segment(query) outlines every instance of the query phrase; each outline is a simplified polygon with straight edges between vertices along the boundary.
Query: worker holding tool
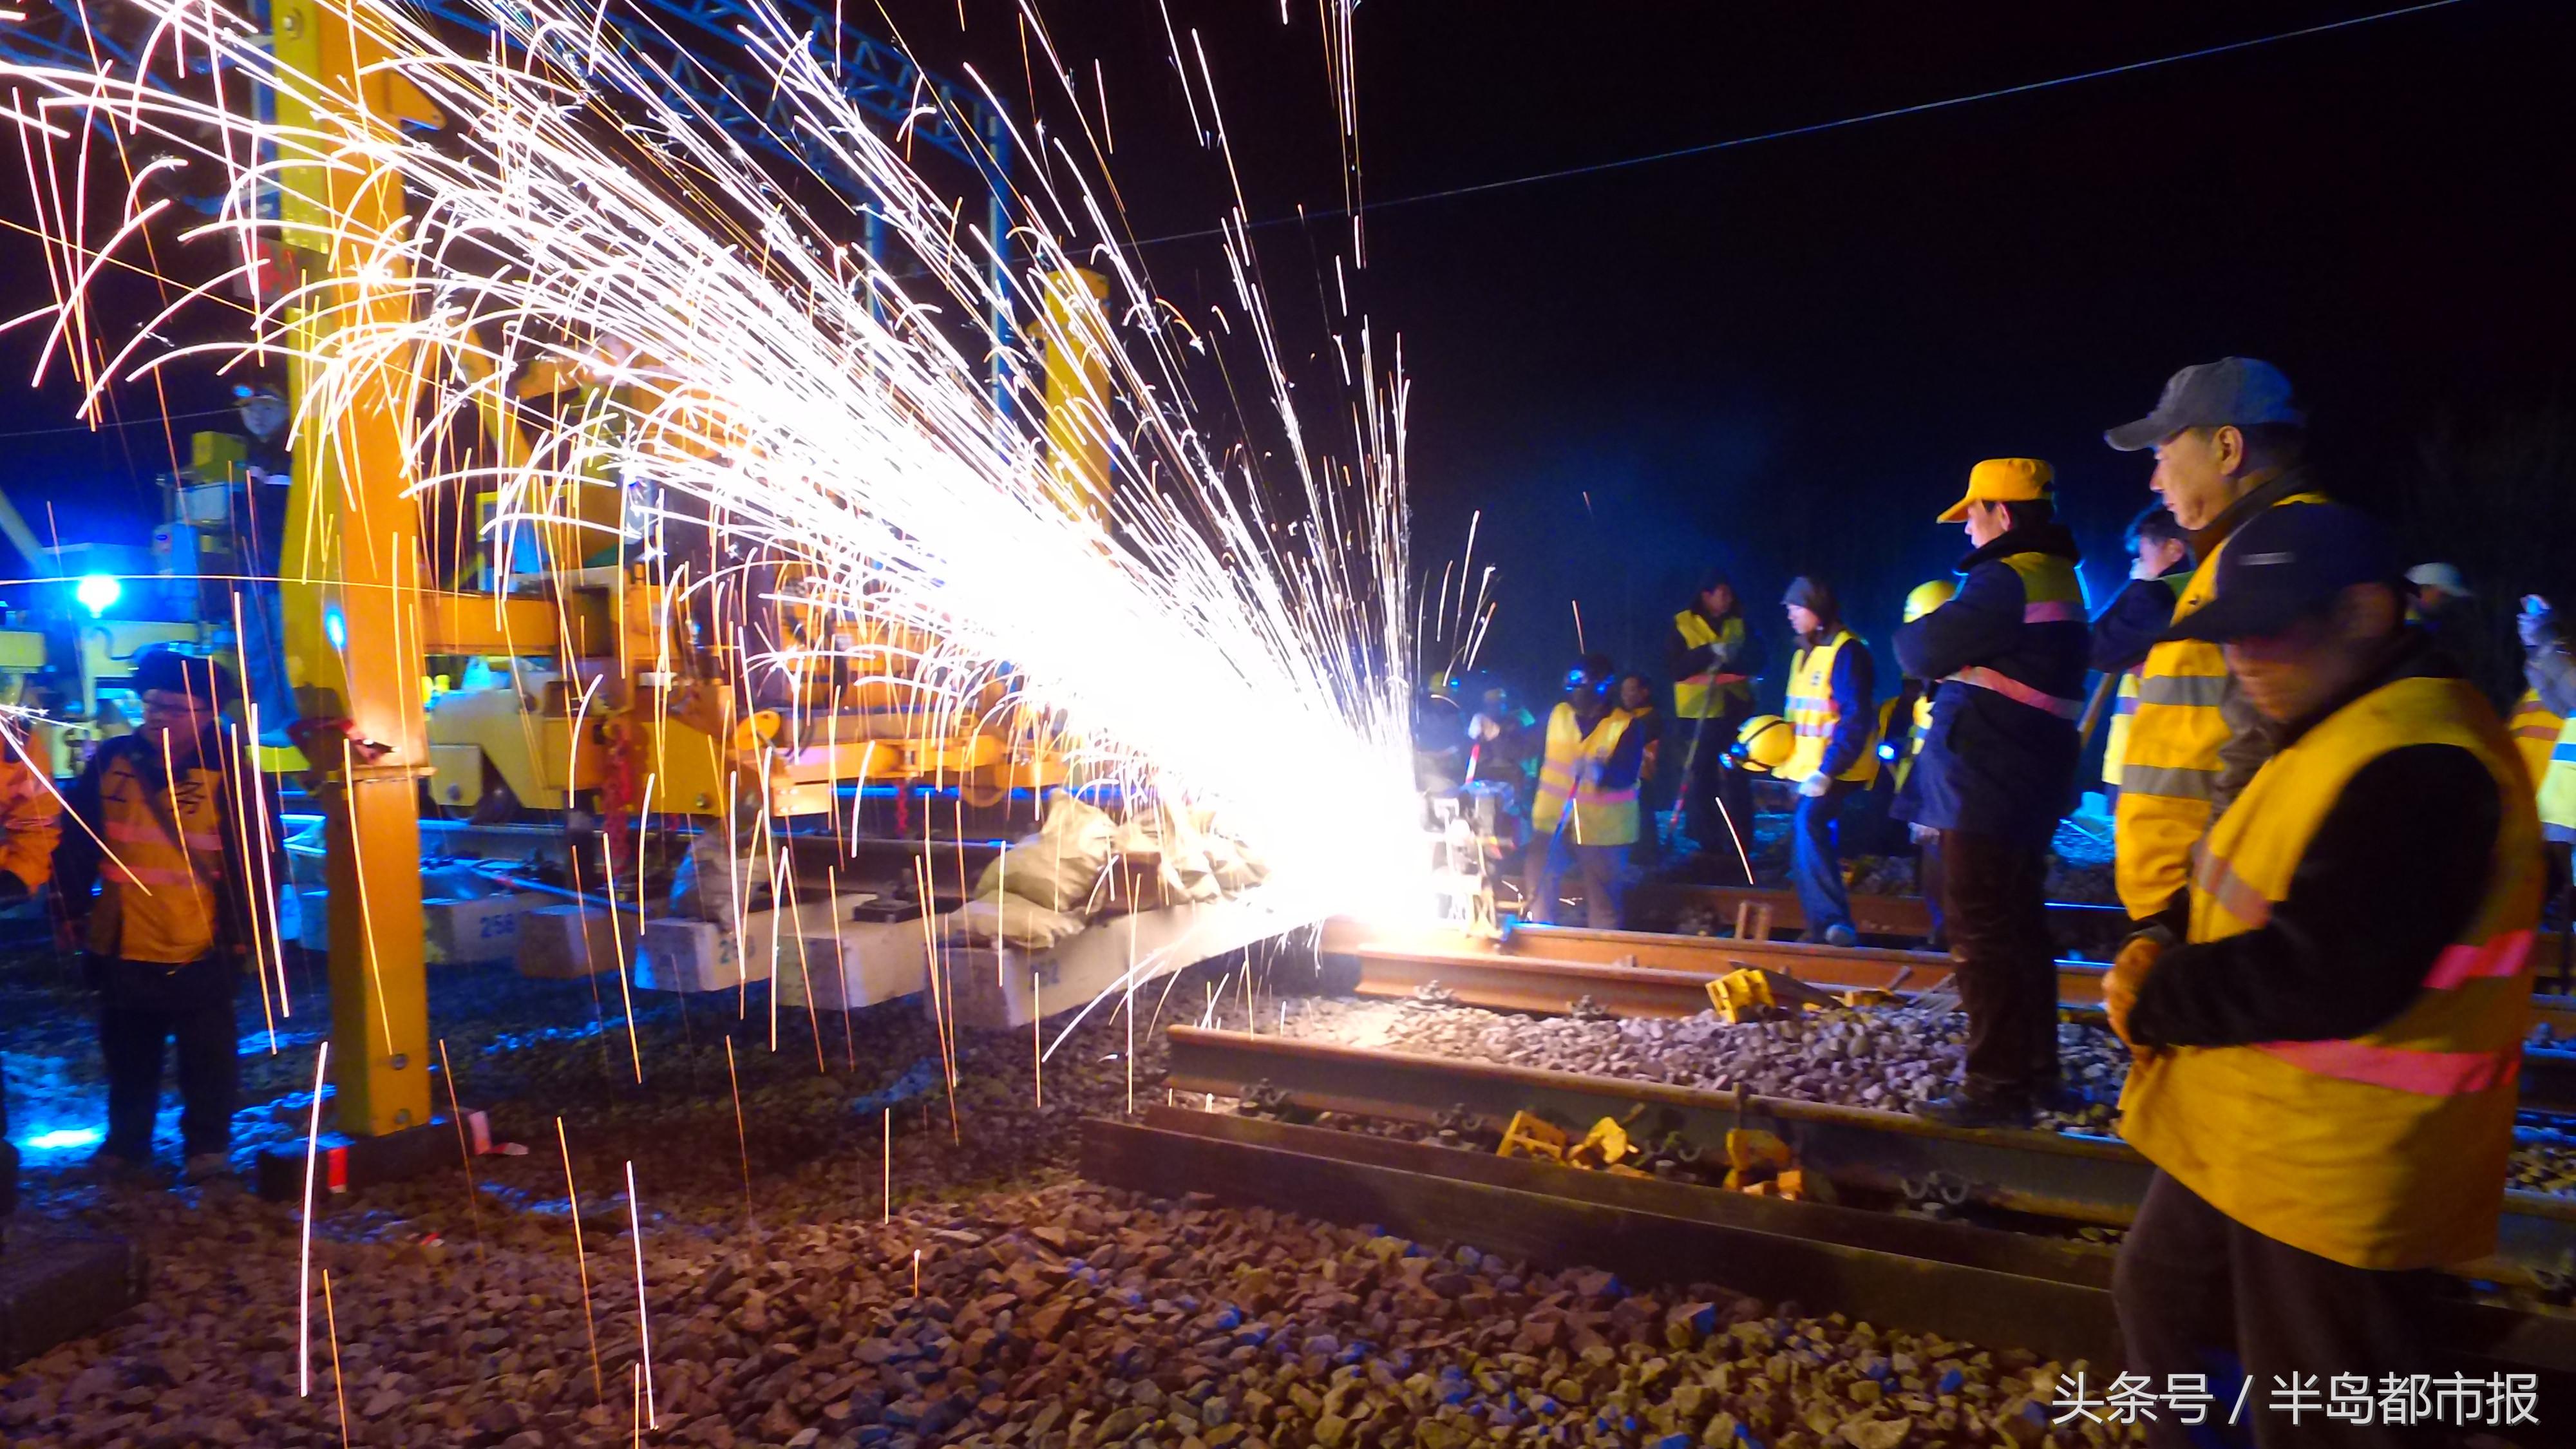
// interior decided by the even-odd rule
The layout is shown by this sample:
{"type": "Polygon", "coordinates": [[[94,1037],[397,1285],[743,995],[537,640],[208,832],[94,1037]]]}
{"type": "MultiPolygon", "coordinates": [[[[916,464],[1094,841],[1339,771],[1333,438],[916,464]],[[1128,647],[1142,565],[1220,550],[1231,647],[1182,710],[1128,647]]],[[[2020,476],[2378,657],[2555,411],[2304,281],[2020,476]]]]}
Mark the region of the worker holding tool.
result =
{"type": "MultiPolygon", "coordinates": [[[[13,733],[0,742],[0,910],[22,906],[52,875],[51,859],[59,833],[60,804],[41,756],[30,756],[30,741],[13,733]]],[[[0,1072],[0,1222],[15,1212],[20,1154],[7,1139],[8,1125],[4,1072],[0,1072]]]]}
{"type": "Polygon", "coordinates": [[[218,662],[161,649],[140,656],[130,682],[143,703],[143,729],[102,743],[65,798],[68,816],[53,860],[68,933],[86,950],[89,981],[98,994],[100,1043],[108,1081],[108,1132],[98,1158],[104,1172],[130,1179],[144,1172],[151,1158],[165,1042],[176,1039],[186,1182],[226,1173],[238,1076],[234,1003],[241,972],[252,960],[264,887],[258,855],[275,838],[257,782],[220,715],[241,700],[233,674],[218,662]]]}
{"type": "MultiPolygon", "coordinates": [[[[2406,618],[2397,554],[2386,531],[2351,508],[2327,504],[2267,510],[2247,522],[2214,562],[2206,598],[2169,637],[2219,647],[2276,751],[2208,832],[2188,891],[2169,919],[2182,944],[2135,938],[2105,980],[2110,1023],[2139,1055],[2123,1094],[2122,1134],[2158,1168],[2118,1257],[2114,1289],[2129,1369],[2153,1380],[2238,1368],[2256,1386],[2430,1372],[2424,1315],[2443,1268],[2492,1253],[2506,1179],[2541,888],[2535,815],[2522,770],[2490,704],[2406,618]]],[[[2388,1444],[2411,1441],[2399,1430],[2312,1417],[2215,1436],[2162,1419],[2148,1425],[2151,1443],[2388,1444]]]]}
{"type": "Polygon", "coordinates": [[[1796,737],[1790,756],[1773,774],[1796,784],[1799,797],[1793,823],[1792,873],[1806,923],[1802,940],[1845,946],[1857,945],[1840,858],[1838,816],[1847,797],[1871,784],[1877,770],[1873,663],[1865,644],[1842,625],[1831,587],[1814,576],[1794,578],[1783,600],[1787,619],[1800,644],[1791,669],[1786,715],[1796,737]]]}
{"type": "MultiPolygon", "coordinates": [[[[2532,772],[2542,832],[2550,862],[2552,886],[2564,889],[2569,883],[2571,846],[2576,846],[2576,657],[2547,598],[2534,595],[2524,597],[2516,623],[2524,652],[2526,678],[2542,719],[2552,713],[2561,717],[2542,769],[2532,772]]],[[[2516,733],[2536,727],[2536,721],[2524,710],[2516,709],[2516,733]]],[[[2532,742],[2518,737],[2515,744],[2526,749],[2532,742]]]]}
{"type": "Polygon", "coordinates": [[[1719,864],[1721,876],[1750,886],[1748,849],[1753,810],[1749,777],[1720,765],[1719,758],[1753,712],[1753,681],[1767,664],[1761,638],[1748,627],[1732,584],[1723,572],[1713,570],[1703,576],[1689,606],[1675,614],[1666,647],[1667,671],[1674,680],[1675,753],[1681,758],[1673,807],[1696,852],[1719,864]]]}
{"type": "MultiPolygon", "coordinates": [[[[2189,885],[2191,850],[2268,753],[2251,707],[2243,701],[2216,645],[2177,636],[2156,642],[2142,664],[2137,703],[2124,743],[2119,797],[2115,808],[2117,888],[2133,920],[2153,920],[2189,885]]],[[[2192,538],[2201,566],[2175,603],[2174,623],[2208,603],[2214,566],[2237,527],[2275,506],[2324,502],[2301,468],[2305,416],[2294,404],[2288,380],[2267,362],[2232,357],[2178,371],[2147,418],[2105,432],[2106,442],[2119,451],[2154,450],[2156,462],[2150,485],[2192,538]]]]}
{"type": "Polygon", "coordinates": [[[1669,778],[1659,770],[1665,723],[1656,704],[1656,689],[1645,676],[1632,672],[1621,675],[1615,693],[1615,706],[1629,717],[1628,730],[1639,733],[1643,739],[1639,776],[1641,830],[1632,848],[1636,864],[1650,871],[1659,861],[1659,843],[1656,832],[1643,826],[1656,816],[1656,795],[1669,786],[1669,778]]]}
{"type": "Polygon", "coordinates": [[[1527,921],[1552,924],[1562,879],[1569,868],[1580,868],[1589,927],[1619,929],[1628,853],[1638,834],[1637,791],[1647,732],[1630,728],[1631,718],[1612,703],[1617,674],[1607,657],[1587,654],[1567,675],[1565,696],[1549,716],[1532,815],[1533,837],[1526,862],[1527,921]]]}
{"type": "Polygon", "coordinates": [[[2189,538],[2168,508],[2158,503],[2145,509],[2129,524],[2123,539],[2132,559],[2128,582],[2091,625],[2091,667],[2118,679],[2116,701],[2104,750],[2101,777],[2107,794],[2116,805],[2131,722],[2137,710],[2146,654],[2172,621],[2174,609],[2192,574],[2189,538]]]}
{"type": "Polygon", "coordinates": [[[1893,647],[1906,675],[1942,682],[1913,781],[1910,822],[1938,831],[1945,920],[1969,1027],[1965,1082],[1954,1094],[1918,1106],[1923,1114],[1957,1126],[2024,1126],[2060,1093],[2054,953],[2047,925],[2045,883],[2049,844],[2071,798],[2081,745],[2076,729],[2087,671],[2088,627],[2076,569],[2081,554],[2071,532],[2053,516],[2053,470],[2043,460],[2004,457],[1975,464],[1964,497],[1938,519],[1964,525],[1972,549],[1957,565],[1962,580],[1955,598],[1897,629],[1893,647]]]}
{"type": "MultiPolygon", "coordinates": [[[[1905,675],[1881,718],[1879,756],[1894,771],[1894,791],[1889,818],[1906,824],[1916,853],[1916,886],[1931,921],[1923,949],[1946,952],[1948,940],[1943,901],[1944,882],[1937,830],[1916,820],[1920,803],[1915,766],[1930,730],[1939,681],[1905,675]]],[[[1948,578],[1919,584],[1906,598],[1901,622],[1909,624],[1954,599],[1958,587],[1948,578]]]]}

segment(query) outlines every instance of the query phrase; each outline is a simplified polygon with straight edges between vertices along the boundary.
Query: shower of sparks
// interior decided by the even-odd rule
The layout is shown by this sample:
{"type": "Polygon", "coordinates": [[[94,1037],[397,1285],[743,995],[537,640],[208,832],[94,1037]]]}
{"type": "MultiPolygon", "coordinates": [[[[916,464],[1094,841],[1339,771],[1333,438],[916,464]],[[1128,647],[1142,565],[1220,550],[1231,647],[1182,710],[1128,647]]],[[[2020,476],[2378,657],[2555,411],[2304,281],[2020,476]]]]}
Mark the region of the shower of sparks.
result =
{"type": "Polygon", "coordinates": [[[308,1148],[301,1218],[299,1317],[299,1397],[310,1397],[309,1313],[311,1298],[311,1234],[321,1109],[330,1042],[326,1039],[319,1044],[308,1137],[308,1148]]]}
{"type": "Polygon", "coordinates": [[[563,1119],[559,1115],[555,1120],[566,1174],[568,1215],[572,1228],[594,1379],[595,1393],[604,1401],[604,1382],[599,1359],[595,1323],[577,1193],[563,1119]]]}
{"type": "Polygon", "coordinates": [[[640,1219],[640,1204],[636,1191],[633,1164],[630,1160],[624,1165],[630,1214],[630,1231],[634,1252],[638,1300],[640,1355],[642,1378],[643,1409],[647,1426],[658,1428],[651,1365],[651,1344],[640,1219]]]}
{"type": "MultiPolygon", "coordinates": [[[[1207,57],[1195,33],[1169,34],[1188,101],[1227,178],[1219,329],[1194,331],[1129,248],[1092,116],[1033,8],[1022,9],[1030,42],[1071,102],[1072,125],[1003,131],[1024,172],[1007,190],[1008,247],[907,164],[904,138],[872,130],[799,26],[757,3],[738,35],[749,69],[775,88],[754,111],[815,173],[788,187],[656,65],[567,0],[474,0],[490,40],[465,48],[393,0],[352,0],[331,10],[373,49],[367,92],[404,81],[446,118],[435,136],[396,127],[334,81],[297,71],[239,16],[210,0],[124,0],[146,24],[148,72],[2,64],[45,232],[54,304],[17,321],[43,330],[38,371],[71,370],[95,419],[112,389],[183,361],[292,371],[297,435],[330,445],[369,418],[395,432],[417,491],[498,497],[494,530],[535,527],[641,540],[680,601],[656,627],[686,630],[689,601],[727,597],[832,620],[817,640],[743,628],[744,681],[793,683],[834,659],[861,671],[899,662],[910,706],[932,720],[1044,745],[1083,778],[1211,812],[1269,863],[1263,895],[1303,914],[1427,909],[1410,766],[1402,366],[1346,303],[1329,317],[1343,442],[1329,445],[1298,408],[1207,57]],[[1267,394],[1230,443],[1196,404],[1209,347],[1249,347],[1267,394]],[[169,303],[142,325],[113,336],[92,283],[149,242],[169,303]],[[1058,438],[1107,458],[1103,488],[1046,443],[1043,349],[1096,355],[1106,382],[1084,380],[1051,421],[1058,438]],[[368,179],[403,198],[389,219],[263,203],[324,173],[368,179]],[[140,157],[111,227],[85,212],[94,121],[140,157]],[[602,484],[622,491],[622,526],[582,523],[566,500],[602,484]],[[577,406],[531,406],[541,377],[580,380],[577,406]],[[241,260],[282,246],[330,265],[301,270],[241,260]],[[211,197],[212,220],[192,221],[162,192],[211,197]],[[882,229],[890,260],[847,244],[864,223],[882,229]],[[713,541],[691,560],[664,545],[692,529],[713,541]],[[1105,301],[1071,279],[1080,265],[1105,277],[1105,301]],[[392,379],[394,417],[371,411],[392,379]]],[[[1348,6],[1323,5],[1351,196],[1358,190],[1348,6]]]]}
{"type": "Polygon", "coordinates": [[[734,1113],[736,1120],[744,1197],[746,1228],[755,1226],[750,1170],[748,1160],[747,1127],[741,1102],[738,1074],[732,1035],[727,1034],[724,1039],[734,1113]]]}
{"type": "Polygon", "coordinates": [[[343,1446],[350,1444],[345,1389],[337,1340],[336,1319],[330,1274],[327,1268],[322,1273],[322,1286],[326,1312],[326,1329],[331,1351],[336,1407],[343,1446]]]}
{"type": "Polygon", "coordinates": [[[462,1111],[455,1078],[444,1039],[437,1039],[442,1077],[447,1087],[451,1103],[451,1115],[458,1133],[467,1193],[470,1221],[475,1237],[477,1260],[483,1261],[484,1247],[479,1225],[479,1197],[473,1181],[473,1162],[474,1152],[465,1115],[462,1111]]]}

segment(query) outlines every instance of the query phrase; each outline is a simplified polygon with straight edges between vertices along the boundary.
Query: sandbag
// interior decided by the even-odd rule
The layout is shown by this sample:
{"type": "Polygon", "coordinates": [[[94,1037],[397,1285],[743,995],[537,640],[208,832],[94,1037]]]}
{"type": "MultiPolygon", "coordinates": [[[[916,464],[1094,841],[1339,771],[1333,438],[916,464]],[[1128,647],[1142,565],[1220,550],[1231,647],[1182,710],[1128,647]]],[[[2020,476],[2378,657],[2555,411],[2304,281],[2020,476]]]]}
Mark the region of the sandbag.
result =
{"type": "Polygon", "coordinates": [[[714,922],[731,935],[740,932],[737,892],[742,915],[769,909],[774,900],[766,862],[756,855],[732,857],[724,833],[710,829],[694,838],[673,877],[667,908],[671,916],[714,922]]]}
{"type": "Polygon", "coordinates": [[[1083,913],[1090,910],[1116,828],[1108,814],[1066,792],[1053,795],[1038,832],[1013,843],[978,876],[972,894],[978,899],[991,899],[1005,892],[1056,912],[1083,913]]]}
{"type": "Polygon", "coordinates": [[[1212,871],[1203,834],[1182,814],[1162,806],[1142,809],[1121,826],[1114,840],[1118,854],[1141,868],[1148,859],[1159,862],[1163,897],[1172,902],[1216,900],[1223,892],[1212,871]]]}
{"type": "Polygon", "coordinates": [[[941,938],[983,944],[1001,943],[1029,950],[1044,950],[1085,929],[1080,917],[1064,914],[1010,893],[969,901],[959,909],[937,918],[937,930],[941,938]]]}

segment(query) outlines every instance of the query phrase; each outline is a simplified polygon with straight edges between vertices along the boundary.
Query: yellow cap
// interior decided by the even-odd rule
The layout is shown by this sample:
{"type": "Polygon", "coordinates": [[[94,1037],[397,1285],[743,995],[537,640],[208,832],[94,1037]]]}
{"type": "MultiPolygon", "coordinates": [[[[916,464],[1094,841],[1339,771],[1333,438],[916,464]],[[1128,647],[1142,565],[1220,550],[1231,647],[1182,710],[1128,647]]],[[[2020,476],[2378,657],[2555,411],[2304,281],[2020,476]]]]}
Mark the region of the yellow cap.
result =
{"type": "Polygon", "coordinates": [[[1965,498],[1937,517],[1940,523],[1964,522],[1970,502],[2023,502],[2053,499],[2053,469],[2044,461],[2025,457],[1982,460],[1973,467],[1965,498]]]}
{"type": "Polygon", "coordinates": [[[1739,745],[1747,760],[1764,769],[1775,769],[1786,762],[1794,747],[1795,733],[1786,720],[1776,715],[1760,715],[1746,720],[1739,731],[1739,745]]]}
{"type": "Polygon", "coordinates": [[[1903,622],[1910,623],[1948,603],[1957,595],[1956,585],[1948,580],[1934,580],[1918,586],[1907,595],[1903,610],[1903,622]]]}

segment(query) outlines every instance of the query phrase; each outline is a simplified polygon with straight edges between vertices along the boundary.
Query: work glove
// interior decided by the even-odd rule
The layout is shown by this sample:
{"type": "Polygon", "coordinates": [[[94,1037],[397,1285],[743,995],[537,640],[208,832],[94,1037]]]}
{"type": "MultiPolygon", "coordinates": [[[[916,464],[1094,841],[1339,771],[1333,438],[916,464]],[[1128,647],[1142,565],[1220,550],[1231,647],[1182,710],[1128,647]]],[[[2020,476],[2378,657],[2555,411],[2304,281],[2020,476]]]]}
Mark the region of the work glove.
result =
{"type": "Polygon", "coordinates": [[[2134,1060],[2143,1064],[2153,1053],[2137,1047],[2129,1033],[2129,1019],[2144,981],[2164,950],[2163,943],[2154,936],[2141,934],[2132,937],[2122,946],[2104,980],[2104,1000],[2110,1026],[2123,1042],[2131,1047],[2134,1060]]]}
{"type": "Polygon", "coordinates": [[[1802,797],[1813,798],[1821,797],[1827,793],[1831,782],[1830,777],[1820,772],[1809,776],[1798,786],[1798,792],[1802,797]]]}
{"type": "Polygon", "coordinates": [[[1939,832],[1936,828],[1918,823],[1909,823],[1909,832],[1912,842],[1918,846],[1930,844],[1938,840],[1939,832]]]}
{"type": "Polygon", "coordinates": [[[2526,649],[2541,647],[2555,640],[2558,634],[2552,609],[2546,599],[2536,594],[2522,599],[2522,610],[2516,617],[2517,634],[2521,643],[2526,649]]]}

